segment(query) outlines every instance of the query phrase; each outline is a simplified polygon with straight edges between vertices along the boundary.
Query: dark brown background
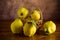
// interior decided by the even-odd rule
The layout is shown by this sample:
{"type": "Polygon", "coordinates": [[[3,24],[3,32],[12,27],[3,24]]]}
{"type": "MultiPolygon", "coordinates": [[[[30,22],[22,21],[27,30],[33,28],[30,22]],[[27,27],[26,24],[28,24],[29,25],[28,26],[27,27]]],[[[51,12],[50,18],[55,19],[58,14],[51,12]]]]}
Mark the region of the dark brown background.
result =
{"type": "Polygon", "coordinates": [[[36,8],[36,9],[40,9],[42,12],[44,20],[55,20],[59,21],[60,19],[60,2],[59,4],[60,1],[58,0],[0,0],[0,20],[12,20],[16,18],[17,18],[17,12],[18,8],[25,7],[29,9],[29,11],[31,11],[36,8]]]}

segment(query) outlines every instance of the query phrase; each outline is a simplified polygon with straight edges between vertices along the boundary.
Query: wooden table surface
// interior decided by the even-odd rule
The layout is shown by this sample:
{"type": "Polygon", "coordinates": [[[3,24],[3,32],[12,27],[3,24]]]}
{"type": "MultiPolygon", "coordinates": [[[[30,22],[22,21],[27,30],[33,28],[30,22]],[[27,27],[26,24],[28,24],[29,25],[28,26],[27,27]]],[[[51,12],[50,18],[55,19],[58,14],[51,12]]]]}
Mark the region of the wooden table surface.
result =
{"type": "Polygon", "coordinates": [[[0,21],[0,40],[60,40],[60,23],[56,22],[57,29],[56,32],[50,35],[46,35],[42,33],[44,32],[40,32],[40,34],[35,34],[34,36],[30,37],[25,37],[24,35],[20,35],[19,33],[19,35],[15,35],[11,32],[10,27],[10,25],[12,21],[0,21]]]}

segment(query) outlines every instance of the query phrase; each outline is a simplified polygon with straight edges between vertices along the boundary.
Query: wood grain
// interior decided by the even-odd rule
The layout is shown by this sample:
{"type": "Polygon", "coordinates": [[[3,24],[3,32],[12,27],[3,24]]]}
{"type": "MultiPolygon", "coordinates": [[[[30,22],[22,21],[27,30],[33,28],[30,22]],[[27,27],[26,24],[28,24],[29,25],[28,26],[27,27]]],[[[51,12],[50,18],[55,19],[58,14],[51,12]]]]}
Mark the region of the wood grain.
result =
{"type": "Polygon", "coordinates": [[[45,35],[41,30],[40,32],[35,34],[35,35],[31,37],[27,37],[22,34],[18,34],[14,35],[11,31],[10,29],[10,25],[12,21],[0,21],[0,40],[60,40],[60,23],[56,22],[55,21],[57,29],[56,32],[50,35],[45,35]]]}

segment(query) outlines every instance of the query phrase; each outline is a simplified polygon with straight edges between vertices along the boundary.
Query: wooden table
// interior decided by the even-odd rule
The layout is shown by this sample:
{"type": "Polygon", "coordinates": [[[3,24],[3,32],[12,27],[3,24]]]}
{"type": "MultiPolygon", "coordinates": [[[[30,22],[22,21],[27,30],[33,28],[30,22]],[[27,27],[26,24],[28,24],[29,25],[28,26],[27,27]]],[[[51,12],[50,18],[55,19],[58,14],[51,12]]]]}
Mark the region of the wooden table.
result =
{"type": "Polygon", "coordinates": [[[21,34],[17,35],[19,34],[15,35],[13,34],[10,29],[10,25],[12,21],[0,21],[0,40],[60,40],[60,23],[56,22],[57,28],[56,32],[50,35],[44,35],[43,32],[40,32],[40,34],[35,34],[34,36],[30,37],[26,37],[23,35],[19,35],[21,34]]]}

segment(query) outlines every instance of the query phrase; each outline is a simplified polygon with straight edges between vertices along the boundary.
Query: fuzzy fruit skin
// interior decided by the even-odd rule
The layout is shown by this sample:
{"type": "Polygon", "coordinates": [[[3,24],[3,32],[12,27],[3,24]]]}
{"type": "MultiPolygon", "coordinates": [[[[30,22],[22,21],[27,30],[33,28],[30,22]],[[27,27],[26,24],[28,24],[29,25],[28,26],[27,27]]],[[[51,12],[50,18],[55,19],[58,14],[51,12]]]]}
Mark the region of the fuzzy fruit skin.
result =
{"type": "Polygon", "coordinates": [[[19,9],[17,13],[18,13],[18,17],[22,18],[26,18],[27,16],[29,11],[27,11],[29,10],[23,7],[19,9]]]}
{"type": "Polygon", "coordinates": [[[23,32],[25,36],[29,36],[29,37],[33,36],[36,32],[37,29],[36,29],[35,25],[26,23],[25,24],[23,28],[23,32]]]}
{"type": "Polygon", "coordinates": [[[47,34],[51,34],[55,32],[56,30],[56,24],[52,21],[48,21],[43,25],[45,33],[47,34]]]}
{"type": "Polygon", "coordinates": [[[37,21],[38,20],[40,19],[40,12],[38,10],[34,10],[31,16],[32,19],[37,21]]]}
{"type": "Polygon", "coordinates": [[[23,29],[21,28],[23,28],[23,24],[21,20],[17,18],[17,19],[14,20],[11,24],[11,29],[12,33],[17,34],[17,33],[21,33],[23,29]]]}

